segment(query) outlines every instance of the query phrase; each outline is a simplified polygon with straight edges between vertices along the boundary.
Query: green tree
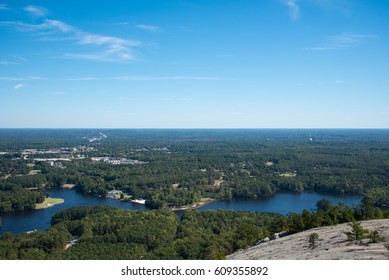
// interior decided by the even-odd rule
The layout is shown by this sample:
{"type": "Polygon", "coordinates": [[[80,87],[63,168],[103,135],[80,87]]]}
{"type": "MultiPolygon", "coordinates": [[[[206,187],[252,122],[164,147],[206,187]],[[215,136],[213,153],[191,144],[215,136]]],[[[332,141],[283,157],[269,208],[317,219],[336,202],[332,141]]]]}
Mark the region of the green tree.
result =
{"type": "Polygon", "coordinates": [[[373,230],[375,231],[370,231],[367,237],[369,238],[371,243],[378,243],[386,240],[385,239],[385,238],[381,236],[377,230],[373,230]]]}
{"type": "Polygon", "coordinates": [[[311,233],[309,236],[309,248],[315,249],[316,241],[319,240],[319,235],[316,233],[311,233]]]}
{"type": "Polygon", "coordinates": [[[353,240],[361,242],[362,240],[367,238],[369,236],[367,235],[369,231],[361,226],[361,222],[359,221],[354,221],[348,224],[352,229],[350,232],[345,232],[346,236],[347,234],[348,240],[353,240]]]}
{"type": "Polygon", "coordinates": [[[333,205],[331,201],[327,199],[324,199],[317,201],[316,205],[317,209],[317,210],[321,210],[325,212],[329,210],[332,206],[333,205]]]}

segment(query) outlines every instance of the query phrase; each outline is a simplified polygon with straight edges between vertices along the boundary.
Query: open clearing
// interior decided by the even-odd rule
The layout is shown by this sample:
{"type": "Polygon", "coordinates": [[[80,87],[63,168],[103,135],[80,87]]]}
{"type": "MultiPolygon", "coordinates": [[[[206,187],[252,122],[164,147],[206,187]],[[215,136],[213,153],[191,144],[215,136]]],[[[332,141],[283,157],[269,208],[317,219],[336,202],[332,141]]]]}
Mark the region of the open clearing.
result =
{"type": "Polygon", "coordinates": [[[215,199],[209,198],[202,198],[201,197],[200,202],[192,204],[193,205],[187,205],[179,207],[172,207],[171,210],[174,211],[180,211],[192,209],[196,209],[201,207],[214,201],[215,201],[215,199]]]}
{"type": "Polygon", "coordinates": [[[221,183],[225,182],[222,180],[214,180],[214,182],[213,186],[216,187],[220,187],[221,183]]]}
{"type": "Polygon", "coordinates": [[[30,175],[36,175],[41,173],[41,170],[32,170],[27,174],[30,175]]]}
{"type": "Polygon", "coordinates": [[[47,197],[49,198],[45,198],[44,202],[36,205],[35,209],[42,209],[54,206],[54,205],[63,203],[64,201],[64,199],[60,198],[53,198],[47,197]]]}
{"type": "Polygon", "coordinates": [[[281,173],[283,174],[279,174],[279,176],[284,177],[294,177],[298,174],[292,173],[281,173]]]}

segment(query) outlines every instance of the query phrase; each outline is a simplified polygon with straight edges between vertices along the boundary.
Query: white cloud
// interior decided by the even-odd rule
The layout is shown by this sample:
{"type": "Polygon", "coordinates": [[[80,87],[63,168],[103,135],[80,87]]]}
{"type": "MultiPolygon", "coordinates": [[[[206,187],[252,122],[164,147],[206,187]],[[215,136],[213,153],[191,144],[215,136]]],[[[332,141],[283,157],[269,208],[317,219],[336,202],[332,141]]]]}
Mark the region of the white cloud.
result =
{"type": "Polygon", "coordinates": [[[223,80],[222,78],[216,77],[195,76],[123,76],[121,77],[117,77],[113,78],[116,80],[131,81],[157,81],[176,80],[223,80]]]}
{"type": "Polygon", "coordinates": [[[367,40],[376,38],[376,36],[374,35],[362,34],[358,34],[346,32],[337,35],[329,36],[328,39],[329,42],[335,45],[342,46],[353,46],[362,43],[367,40]]]}
{"type": "Polygon", "coordinates": [[[74,28],[71,26],[61,21],[55,20],[46,20],[45,22],[49,28],[57,29],[63,32],[69,32],[74,31],[74,28]]]}
{"type": "MultiPolygon", "coordinates": [[[[33,24],[20,21],[0,21],[0,27],[3,26],[9,27],[20,32],[28,32],[38,38],[38,40],[51,41],[68,41],[73,42],[79,45],[91,46],[94,49],[88,49],[80,48],[80,50],[74,53],[72,52],[66,53],[61,57],[65,58],[115,62],[126,62],[135,60],[132,49],[133,47],[141,45],[140,41],[131,40],[113,36],[108,36],[86,32],[59,20],[44,18],[41,23],[33,24]]],[[[48,11],[43,8],[35,6],[28,6],[24,9],[32,14],[39,15],[43,17],[47,15],[48,11]]]]}
{"type": "Polygon", "coordinates": [[[353,4],[353,1],[347,0],[275,0],[282,3],[288,7],[290,16],[293,20],[297,20],[300,16],[302,10],[300,6],[303,4],[312,4],[322,9],[331,10],[341,12],[345,14],[349,14],[349,10],[350,10],[353,4]]]}
{"type": "Polygon", "coordinates": [[[6,77],[2,76],[4,77],[0,77],[0,80],[11,81],[31,81],[42,80],[46,80],[46,79],[41,77],[35,76],[19,77],[14,77],[4,76],[6,77]]]}
{"type": "Polygon", "coordinates": [[[9,10],[8,6],[7,5],[7,4],[0,3],[0,10],[9,10]]]}
{"type": "Polygon", "coordinates": [[[349,12],[353,5],[353,1],[345,0],[305,0],[306,2],[310,2],[320,7],[321,8],[328,10],[332,10],[344,13],[345,14],[349,14],[349,12]]]}
{"type": "Polygon", "coordinates": [[[299,18],[300,12],[300,8],[297,4],[297,0],[282,0],[282,1],[289,9],[289,13],[290,17],[294,20],[297,20],[299,18]]]}
{"type": "Polygon", "coordinates": [[[135,58],[130,47],[132,47],[140,45],[140,42],[132,40],[128,40],[116,37],[108,36],[103,36],[94,34],[82,33],[78,33],[77,36],[77,42],[82,45],[91,45],[105,48],[104,50],[94,53],[89,53],[85,54],[81,53],[75,53],[67,54],[66,57],[71,58],[104,61],[108,61],[123,62],[131,60],[135,60],[135,58]]]}
{"type": "Polygon", "coordinates": [[[30,5],[24,8],[25,11],[29,13],[30,16],[37,17],[44,17],[48,15],[49,14],[48,10],[42,7],[30,5]]]}
{"type": "Polygon", "coordinates": [[[156,32],[160,30],[161,28],[157,26],[153,25],[139,24],[135,25],[136,28],[149,31],[156,32]]]}
{"type": "Polygon", "coordinates": [[[0,61],[0,65],[4,65],[2,66],[15,64],[17,63],[9,61],[2,60],[4,61],[0,61]]]}
{"type": "Polygon", "coordinates": [[[304,50],[315,51],[327,51],[343,49],[347,49],[351,48],[356,47],[370,40],[377,38],[377,36],[369,34],[359,34],[347,32],[345,32],[338,34],[325,37],[322,43],[318,46],[314,47],[310,47],[304,48],[304,50]]]}
{"type": "Polygon", "coordinates": [[[18,84],[13,87],[15,88],[13,89],[18,90],[22,88],[26,86],[23,84],[18,84]]]}
{"type": "Polygon", "coordinates": [[[115,52],[111,49],[108,48],[107,50],[99,52],[93,53],[68,53],[64,55],[64,58],[72,59],[91,60],[105,62],[125,62],[137,60],[134,56],[130,54],[130,50],[128,49],[125,51],[119,52],[115,52]]]}
{"type": "Polygon", "coordinates": [[[20,64],[24,61],[26,61],[26,59],[25,58],[18,55],[9,55],[7,59],[8,60],[0,60],[0,65],[4,66],[9,65],[13,65],[20,64]]]}
{"type": "Polygon", "coordinates": [[[90,44],[99,46],[104,45],[117,46],[115,47],[122,46],[136,46],[140,44],[138,41],[133,41],[120,38],[116,37],[104,36],[92,34],[84,33],[85,34],[80,34],[79,41],[80,44],[90,44]]]}
{"type": "Polygon", "coordinates": [[[307,47],[302,49],[305,49],[303,50],[316,51],[327,51],[334,50],[337,48],[331,47],[307,47]]]}
{"type": "Polygon", "coordinates": [[[42,23],[38,24],[32,24],[26,23],[19,21],[0,21],[0,26],[9,26],[16,29],[17,31],[24,32],[30,32],[47,31],[56,32],[54,31],[69,32],[73,30],[73,28],[72,27],[63,22],[55,20],[44,20],[42,23]]]}
{"type": "Polygon", "coordinates": [[[206,81],[210,81],[225,80],[222,78],[218,77],[196,76],[119,76],[115,77],[82,77],[68,78],[63,80],[70,81],[92,81],[96,80],[115,81],[161,81],[184,80],[191,80],[206,81]]]}
{"type": "Polygon", "coordinates": [[[85,81],[98,80],[98,78],[94,77],[79,77],[75,78],[69,78],[64,80],[71,81],[85,81]]]}

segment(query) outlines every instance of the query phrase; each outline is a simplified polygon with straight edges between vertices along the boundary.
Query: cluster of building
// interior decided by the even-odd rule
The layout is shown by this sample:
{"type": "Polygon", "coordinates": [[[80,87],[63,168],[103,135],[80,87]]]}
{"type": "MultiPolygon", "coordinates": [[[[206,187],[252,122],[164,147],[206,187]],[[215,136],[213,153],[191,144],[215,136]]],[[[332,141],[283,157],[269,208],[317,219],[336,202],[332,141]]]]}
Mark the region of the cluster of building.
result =
{"type": "Polygon", "coordinates": [[[66,154],[70,154],[82,152],[90,152],[96,149],[94,147],[84,146],[78,146],[76,147],[64,147],[49,149],[44,149],[40,150],[36,149],[25,149],[21,151],[21,154],[25,156],[26,155],[46,154],[59,154],[63,155],[66,154]]]}
{"type": "Polygon", "coordinates": [[[114,165],[122,165],[129,164],[133,165],[138,164],[143,164],[148,163],[138,160],[136,160],[124,158],[119,159],[107,157],[93,157],[90,159],[94,162],[102,162],[114,165]]]}

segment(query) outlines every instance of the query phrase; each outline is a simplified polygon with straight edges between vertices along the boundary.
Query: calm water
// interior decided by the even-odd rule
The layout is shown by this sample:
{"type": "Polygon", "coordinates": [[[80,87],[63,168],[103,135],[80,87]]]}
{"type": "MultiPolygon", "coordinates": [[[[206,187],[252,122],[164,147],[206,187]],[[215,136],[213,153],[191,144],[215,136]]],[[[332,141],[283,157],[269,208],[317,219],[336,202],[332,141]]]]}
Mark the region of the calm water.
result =
{"type": "Polygon", "coordinates": [[[211,204],[206,205],[201,208],[201,210],[215,209],[234,210],[238,210],[264,212],[275,212],[283,214],[286,214],[290,212],[295,212],[300,213],[305,209],[312,210],[316,210],[316,202],[322,199],[327,199],[331,201],[335,204],[339,201],[343,201],[347,206],[355,205],[360,203],[362,198],[361,196],[341,196],[327,195],[315,193],[309,193],[304,193],[299,194],[287,193],[279,193],[268,199],[260,200],[253,200],[245,199],[233,200],[232,202],[222,201],[217,201],[211,204]]]}
{"type": "MultiPolygon", "coordinates": [[[[50,225],[51,216],[60,210],[71,207],[85,205],[83,206],[105,205],[114,206],[131,210],[148,210],[144,205],[129,203],[123,203],[117,200],[105,198],[90,197],[84,196],[72,190],[55,190],[49,192],[51,197],[62,198],[66,201],[61,204],[45,209],[6,214],[2,215],[2,222],[3,226],[0,235],[6,232],[11,232],[15,234],[36,229],[41,230],[47,229],[50,225]]],[[[264,200],[249,200],[245,199],[235,200],[231,202],[218,201],[204,206],[198,210],[218,209],[254,211],[263,212],[277,212],[283,214],[290,212],[300,212],[304,209],[310,210],[315,208],[316,202],[321,199],[330,199],[335,205],[338,201],[342,201],[347,205],[351,205],[360,203],[362,196],[340,196],[326,195],[314,193],[303,193],[299,194],[285,193],[279,193],[268,199],[264,200]]],[[[183,212],[178,212],[177,215],[181,216],[183,212]]]]}
{"type": "Polygon", "coordinates": [[[56,205],[52,207],[44,209],[20,212],[3,214],[2,219],[2,224],[3,226],[0,232],[0,236],[5,232],[20,233],[36,229],[41,230],[45,230],[50,226],[51,216],[60,210],[67,208],[81,205],[85,206],[106,205],[119,207],[124,209],[137,210],[145,210],[146,206],[132,203],[126,203],[113,199],[93,197],[84,196],[74,190],[56,190],[48,192],[52,198],[64,198],[64,203],[56,205]]]}

